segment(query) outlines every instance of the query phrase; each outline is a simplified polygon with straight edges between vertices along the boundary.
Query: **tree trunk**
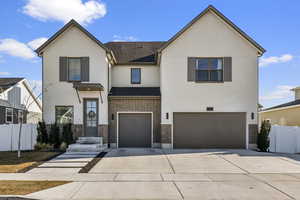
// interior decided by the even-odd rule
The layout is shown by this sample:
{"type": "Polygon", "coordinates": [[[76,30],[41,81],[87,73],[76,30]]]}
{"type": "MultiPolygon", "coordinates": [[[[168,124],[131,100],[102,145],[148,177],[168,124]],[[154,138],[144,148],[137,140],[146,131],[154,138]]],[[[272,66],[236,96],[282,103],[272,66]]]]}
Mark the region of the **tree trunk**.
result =
{"type": "Polygon", "coordinates": [[[19,131],[18,147],[18,158],[22,157],[21,156],[21,140],[22,126],[23,122],[21,120],[19,131]]]}

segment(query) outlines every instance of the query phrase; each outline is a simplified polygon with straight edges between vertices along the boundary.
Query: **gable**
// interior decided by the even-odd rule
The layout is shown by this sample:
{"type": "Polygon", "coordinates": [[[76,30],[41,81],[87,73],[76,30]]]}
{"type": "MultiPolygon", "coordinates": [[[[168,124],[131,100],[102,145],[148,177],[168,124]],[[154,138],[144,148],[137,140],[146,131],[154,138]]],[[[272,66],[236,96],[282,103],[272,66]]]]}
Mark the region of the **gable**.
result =
{"type": "Polygon", "coordinates": [[[208,8],[207,8],[196,17],[189,23],[177,33],[164,45],[159,49],[159,53],[165,49],[179,38],[183,37],[184,33],[188,31],[190,29],[196,24],[208,15],[213,15],[219,20],[223,22],[223,23],[228,26],[226,27],[236,33],[241,38],[245,40],[246,42],[257,50],[259,56],[261,56],[266,50],[262,47],[255,41],[243,31],[227,18],[220,12],[217,9],[210,5],[208,8]]]}

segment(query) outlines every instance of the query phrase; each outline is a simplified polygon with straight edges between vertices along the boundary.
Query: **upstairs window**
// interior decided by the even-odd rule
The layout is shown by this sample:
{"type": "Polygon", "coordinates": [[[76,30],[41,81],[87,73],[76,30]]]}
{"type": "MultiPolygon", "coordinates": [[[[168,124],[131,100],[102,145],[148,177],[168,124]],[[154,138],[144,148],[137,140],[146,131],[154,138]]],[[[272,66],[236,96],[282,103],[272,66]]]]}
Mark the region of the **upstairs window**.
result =
{"type": "Polygon", "coordinates": [[[56,123],[59,124],[73,123],[73,106],[57,106],[55,107],[56,123]]]}
{"type": "Polygon", "coordinates": [[[6,123],[13,123],[13,109],[11,108],[6,108],[6,123]]]}
{"type": "Polygon", "coordinates": [[[79,58],[68,58],[68,80],[71,81],[81,81],[81,59],[79,58]]]}
{"type": "Polygon", "coordinates": [[[140,84],[141,82],[141,69],[139,68],[131,68],[131,84],[140,84]]]}
{"type": "Polygon", "coordinates": [[[213,82],[219,82],[223,81],[223,59],[221,58],[197,58],[196,63],[196,78],[195,76],[196,81],[213,82]]]}

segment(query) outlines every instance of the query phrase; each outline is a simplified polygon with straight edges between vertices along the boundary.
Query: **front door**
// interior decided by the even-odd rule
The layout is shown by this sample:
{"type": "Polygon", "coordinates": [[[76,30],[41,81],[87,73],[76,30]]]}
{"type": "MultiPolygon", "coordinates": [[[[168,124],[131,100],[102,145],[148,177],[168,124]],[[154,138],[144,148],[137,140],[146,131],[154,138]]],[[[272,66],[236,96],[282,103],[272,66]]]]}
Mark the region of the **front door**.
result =
{"type": "Polygon", "coordinates": [[[84,118],[85,136],[88,137],[97,137],[98,135],[98,99],[85,99],[84,102],[84,118]]]}

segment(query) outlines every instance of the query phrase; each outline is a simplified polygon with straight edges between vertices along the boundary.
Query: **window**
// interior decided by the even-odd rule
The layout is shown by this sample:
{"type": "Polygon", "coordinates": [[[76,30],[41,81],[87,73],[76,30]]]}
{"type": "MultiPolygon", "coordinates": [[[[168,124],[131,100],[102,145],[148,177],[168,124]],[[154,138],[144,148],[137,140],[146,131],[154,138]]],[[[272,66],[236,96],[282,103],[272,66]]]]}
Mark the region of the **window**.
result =
{"type": "Polygon", "coordinates": [[[71,81],[80,81],[81,79],[81,59],[79,58],[68,58],[68,80],[71,81]]]}
{"type": "Polygon", "coordinates": [[[196,61],[196,81],[210,81],[214,82],[223,81],[223,59],[219,58],[198,58],[196,61]]]}
{"type": "Polygon", "coordinates": [[[56,123],[60,124],[73,123],[73,107],[71,106],[57,106],[55,107],[56,123]]]}
{"type": "Polygon", "coordinates": [[[141,82],[141,69],[139,68],[131,68],[131,84],[140,84],[141,82]]]}
{"type": "Polygon", "coordinates": [[[11,108],[6,108],[6,123],[13,123],[13,109],[11,108]]]}
{"type": "Polygon", "coordinates": [[[18,123],[22,123],[21,122],[23,123],[23,111],[22,110],[18,110],[18,123]]]}

